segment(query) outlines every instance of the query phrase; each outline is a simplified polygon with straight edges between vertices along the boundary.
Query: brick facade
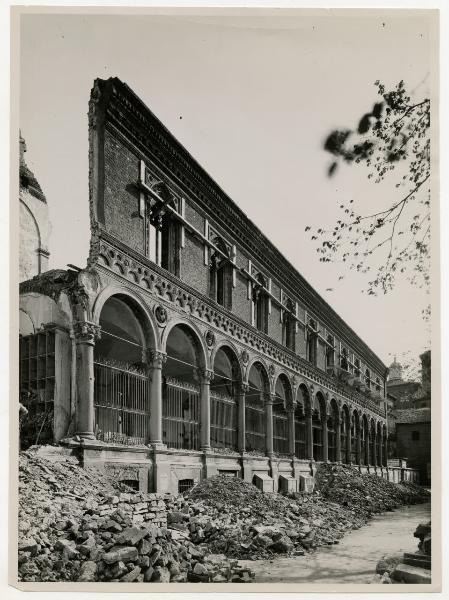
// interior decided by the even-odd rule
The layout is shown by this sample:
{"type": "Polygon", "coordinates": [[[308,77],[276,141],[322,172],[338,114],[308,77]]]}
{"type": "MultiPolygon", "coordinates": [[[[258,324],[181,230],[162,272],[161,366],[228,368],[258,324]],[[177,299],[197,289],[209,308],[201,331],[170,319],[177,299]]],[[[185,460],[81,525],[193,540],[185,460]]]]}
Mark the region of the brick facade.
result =
{"type": "MultiPolygon", "coordinates": [[[[115,78],[95,81],[89,109],[91,248],[87,268],[56,291],[54,283],[44,287],[39,277],[21,285],[23,297],[39,293],[69,306],[69,332],[76,346],[76,364],[72,368],[76,400],[72,403],[74,430],[78,436],[66,442],[75,446],[82,437],[87,459],[98,454],[103,462],[114,464],[119,453],[123,461],[131,450],[98,438],[99,411],[114,412],[109,399],[99,403],[100,377],[109,377],[109,371],[120,368],[137,391],[135,401],[146,400],[142,409],[121,407],[123,418],[131,418],[141,433],[134,440],[141,462],[148,463],[149,490],[174,490],[178,481],[192,481],[225,470],[238,472],[249,481],[257,471],[269,473],[277,490],[279,472],[288,473],[296,479],[313,469],[314,459],[333,460],[358,463],[383,475],[386,462],[385,365],[299,274],[124,83],[115,78]],[[142,346],[138,369],[112,363],[98,365],[97,348],[102,340],[121,336],[101,329],[102,316],[114,297],[121,301],[138,321],[135,346],[142,346]],[[171,350],[170,341],[176,333],[184,332],[192,342],[198,363],[180,362],[179,377],[168,372],[186,341],[171,350]],[[264,451],[247,453],[249,422],[264,413],[264,451]],[[231,436],[235,425],[213,423],[218,414],[234,415],[236,432],[234,440],[216,448],[211,442],[218,433],[231,436]],[[232,363],[232,390],[226,397],[213,386],[227,362],[232,363]],[[165,444],[166,430],[181,425],[191,447],[165,444]],[[180,397],[191,412],[187,436],[187,417],[171,418],[167,402],[177,403],[180,397]],[[250,408],[252,378],[255,367],[261,375],[260,407],[250,408]],[[334,338],[334,365],[329,370],[326,360],[329,334],[334,338]],[[221,289],[214,280],[214,269],[226,269],[221,289]],[[294,438],[307,432],[301,457],[294,438]],[[294,339],[294,349],[286,348],[286,322],[294,339]],[[361,447],[361,422],[367,423],[366,449],[361,447]],[[179,383],[190,368],[192,381],[179,383]],[[348,358],[345,368],[339,368],[344,351],[348,358]],[[355,371],[355,360],[360,362],[360,377],[355,371]],[[316,357],[312,365],[309,354],[312,350],[316,357]]],[[[115,440],[119,439],[127,423],[120,418],[115,440]]],[[[110,319],[115,332],[123,319],[110,319]]]]}

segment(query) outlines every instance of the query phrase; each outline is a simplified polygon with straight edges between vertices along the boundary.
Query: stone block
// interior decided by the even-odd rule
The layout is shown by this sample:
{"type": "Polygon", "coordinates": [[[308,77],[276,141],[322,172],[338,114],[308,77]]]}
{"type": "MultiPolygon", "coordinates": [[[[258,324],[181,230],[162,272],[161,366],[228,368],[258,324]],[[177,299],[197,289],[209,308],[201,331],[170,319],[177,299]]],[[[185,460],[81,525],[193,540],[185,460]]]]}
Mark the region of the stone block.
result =
{"type": "Polygon", "coordinates": [[[291,476],[283,475],[279,475],[279,488],[281,492],[288,493],[298,492],[298,480],[291,476]]]}
{"type": "Polygon", "coordinates": [[[260,490],[265,493],[274,493],[274,482],[272,478],[268,474],[264,473],[256,473],[253,478],[253,482],[256,487],[260,490]]]}
{"type": "Polygon", "coordinates": [[[420,567],[399,563],[391,575],[392,580],[402,583],[413,584],[431,584],[431,571],[420,567]]]}
{"type": "Polygon", "coordinates": [[[299,485],[300,491],[308,493],[312,493],[314,489],[315,483],[315,478],[311,476],[300,475],[299,480],[299,485]]]}

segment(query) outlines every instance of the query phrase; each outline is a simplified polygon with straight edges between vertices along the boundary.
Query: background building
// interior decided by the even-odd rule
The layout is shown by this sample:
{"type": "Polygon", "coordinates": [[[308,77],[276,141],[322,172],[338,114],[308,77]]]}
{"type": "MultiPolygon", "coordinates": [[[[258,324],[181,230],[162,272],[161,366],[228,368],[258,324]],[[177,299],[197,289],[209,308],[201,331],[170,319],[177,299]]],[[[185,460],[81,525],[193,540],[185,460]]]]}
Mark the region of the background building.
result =
{"type": "Polygon", "coordinates": [[[20,185],[19,200],[20,204],[19,229],[19,280],[24,281],[47,270],[49,254],[48,245],[50,230],[50,225],[47,201],[37,180],[27,165],[25,159],[26,145],[24,140],[20,135],[20,185]]]}
{"type": "Polygon", "coordinates": [[[201,478],[218,473],[242,476],[250,482],[256,474],[270,481],[275,490],[286,482],[296,490],[301,474],[308,475],[315,461],[344,461],[386,477],[387,437],[385,412],[386,366],[301,276],[125,84],[114,78],[94,81],[89,107],[91,245],[87,268],[49,271],[21,283],[21,309],[28,315],[36,333],[21,338],[21,389],[35,427],[30,429],[26,444],[36,439],[58,441],[81,453],[85,463],[101,464],[142,489],[182,491],[201,478]]]}

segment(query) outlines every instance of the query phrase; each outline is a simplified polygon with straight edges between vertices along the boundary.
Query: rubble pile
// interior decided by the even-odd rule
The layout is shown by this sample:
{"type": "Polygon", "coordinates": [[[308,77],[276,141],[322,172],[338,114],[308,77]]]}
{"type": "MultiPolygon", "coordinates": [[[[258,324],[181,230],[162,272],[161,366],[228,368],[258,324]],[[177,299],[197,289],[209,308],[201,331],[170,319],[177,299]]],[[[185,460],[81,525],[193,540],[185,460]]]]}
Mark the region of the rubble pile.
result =
{"type": "Polygon", "coordinates": [[[23,581],[80,581],[171,582],[193,581],[204,582],[247,582],[254,576],[251,571],[224,556],[214,555],[198,547],[181,532],[167,528],[166,502],[170,503],[169,496],[123,491],[124,486],[110,480],[101,471],[81,468],[75,459],[69,458],[56,462],[37,456],[32,451],[21,453],[19,461],[19,524],[18,549],[19,579],[23,581]]]}
{"type": "Polygon", "coordinates": [[[324,498],[329,498],[343,506],[347,506],[356,509],[357,513],[365,520],[375,513],[389,511],[402,505],[408,505],[426,502],[430,499],[430,492],[410,482],[397,484],[372,474],[361,474],[357,468],[345,465],[322,464],[317,468],[316,479],[316,489],[320,491],[324,498]]]}
{"type": "Polygon", "coordinates": [[[303,555],[305,551],[318,546],[335,544],[348,530],[362,526],[365,521],[352,509],[324,499],[318,494],[295,494],[293,498],[277,494],[264,494],[252,484],[237,478],[218,476],[200,482],[188,493],[173,499],[168,509],[168,527],[178,530],[198,545],[214,553],[223,553],[230,557],[238,559],[259,559],[271,557],[276,554],[303,555]]]}

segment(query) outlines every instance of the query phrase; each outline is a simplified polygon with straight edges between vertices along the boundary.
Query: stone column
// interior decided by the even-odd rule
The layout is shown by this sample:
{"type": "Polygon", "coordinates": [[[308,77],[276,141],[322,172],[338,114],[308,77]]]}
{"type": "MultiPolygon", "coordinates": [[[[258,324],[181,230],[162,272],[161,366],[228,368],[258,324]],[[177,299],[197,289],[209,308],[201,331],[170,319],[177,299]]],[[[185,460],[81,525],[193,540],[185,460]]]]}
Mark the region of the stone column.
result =
{"type": "Polygon", "coordinates": [[[273,403],[273,398],[271,394],[265,394],[265,404],[266,426],[266,453],[269,457],[273,456],[273,403]]]}
{"type": "Polygon", "coordinates": [[[327,418],[327,414],[324,414],[322,425],[322,458],[324,462],[328,462],[328,433],[327,418]]]}
{"type": "Polygon", "coordinates": [[[336,419],[335,424],[336,437],[335,444],[335,455],[336,453],[335,459],[337,463],[341,463],[342,462],[341,451],[341,418],[339,415],[336,419]]]}
{"type": "Polygon", "coordinates": [[[347,443],[346,454],[347,460],[347,464],[351,464],[351,456],[352,436],[351,419],[349,419],[349,422],[347,428],[347,437],[346,439],[347,443]]]}
{"type": "Polygon", "coordinates": [[[376,430],[374,430],[373,435],[373,453],[372,451],[373,457],[372,456],[373,461],[373,466],[376,467],[377,465],[377,434],[376,430]]]}
{"type": "Polygon", "coordinates": [[[210,384],[214,374],[212,370],[200,370],[200,444],[201,450],[210,450],[210,384]]]}
{"type": "Polygon", "coordinates": [[[381,428],[380,433],[380,435],[378,439],[379,457],[379,466],[382,467],[383,465],[383,447],[382,449],[383,441],[383,433],[381,428]]]}
{"type": "Polygon", "coordinates": [[[293,458],[295,455],[295,417],[294,419],[295,414],[295,410],[294,406],[287,408],[288,424],[288,437],[289,453],[293,458]]]}
{"type": "Polygon", "coordinates": [[[306,423],[306,447],[307,457],[309,460],[313,460],[313,438],[312,415],[312,411],[310,407],[306,407],[305,411],[306,423]]]}
{"type": "Polygon", "coordinates": [[[75,322],[73,329],[75,334],[76,348],[76,382],[77,404],[76,434],[80,437],[86,439],[95,439],[94,428],[95,415],[94,410],[94,345],[96,340],[100,338],[101,327],[91,322],[85,321],[75,322]]]}
{"type": "Polygon", "coordinates": [[[150,382],[150,413],[149,436],[149,444],[155,447],[163,446],[162,433],[162,367],[165,362],[167,357],[165,353],[153,350],[149,350],[147,360],[149,370],[150,382]]]}
{"type": "Polygon", "coordinates": [[[371,451],[370,446],[371,448],[370,430],[369,426],[366,431],[365,441],[366,447],[366,465],[368,466],[370,465],[371,451]]]}
{"type": "Polygon", "coordinates": [[[246,449],[246,431],[245,414],[246,394],[249,390],[248,384],[241,384],[237,392],[238,396],[237,400],[238,406],[238,436],[237,440],[238,448],[239,452],[244,453],[246,449]]]}
{"type": "Polygon", "coordinates": [[[361,427],[359,423],[359,425],[357,435],[356,447],[356,451],[357,463],[360,466],[362,462],[362,458],[361,437],[361,427]]]}

